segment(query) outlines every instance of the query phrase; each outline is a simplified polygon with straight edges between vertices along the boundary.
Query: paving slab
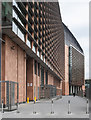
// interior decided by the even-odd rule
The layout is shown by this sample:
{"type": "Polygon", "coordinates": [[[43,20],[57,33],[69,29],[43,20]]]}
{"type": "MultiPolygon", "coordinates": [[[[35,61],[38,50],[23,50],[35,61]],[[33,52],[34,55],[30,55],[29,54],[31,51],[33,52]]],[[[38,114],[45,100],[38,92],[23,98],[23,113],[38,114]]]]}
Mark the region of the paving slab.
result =
{"type": "Polygon", "coordinates": [[[19,109],[20,113],[15,112],[17,111],[7,112],[3,112],[5,113],[1,114],[3,119],[4,118],[89,118],[89,114],[86,114],[86,98],[82,98],[77,96],[73,97],[74,96],[62,96],[62,98],[57,100],[55,99],[53,102],[53,106],[52,106],[51,101],[52,100],[41,100],[36,102],[35,107],[33,103],[33,102],[21,104],[19,105],[19,109]],[[68,114],[68,100],[70,100],[70,108],[71,114],[68,114]],[[50,108],[53,107],[54,114],[51,114],[51,109],[53,108],[50,108]],[[33,114],[33,111],[37,112],[35,113],[37,114],[33,114]]]}

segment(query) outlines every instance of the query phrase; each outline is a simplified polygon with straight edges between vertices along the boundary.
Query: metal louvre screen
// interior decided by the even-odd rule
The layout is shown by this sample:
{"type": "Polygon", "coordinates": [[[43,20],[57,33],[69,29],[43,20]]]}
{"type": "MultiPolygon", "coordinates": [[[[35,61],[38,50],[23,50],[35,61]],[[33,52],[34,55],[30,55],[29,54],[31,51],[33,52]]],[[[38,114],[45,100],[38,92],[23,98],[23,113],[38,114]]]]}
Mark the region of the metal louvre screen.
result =
{"type": "Polygon", "coordinates": [[[70,84],[73,85],[79,85],[77,86],[82,85],[84,84],[84,55],[73,47],[71,45],[70,50],[70,84]]]}

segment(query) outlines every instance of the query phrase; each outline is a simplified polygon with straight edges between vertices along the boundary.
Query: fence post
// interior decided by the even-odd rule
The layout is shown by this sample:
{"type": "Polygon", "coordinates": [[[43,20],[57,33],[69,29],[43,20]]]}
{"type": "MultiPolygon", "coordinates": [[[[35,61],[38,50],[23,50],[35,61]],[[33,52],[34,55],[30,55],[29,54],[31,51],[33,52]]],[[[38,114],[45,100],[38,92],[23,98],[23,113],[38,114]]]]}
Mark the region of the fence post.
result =
{"type": "Polygon", "coordinates": [[[70,100],[68,100],[68,114],[71,114],[70,107],[70,100]]]}
{"type": "Polygon", "coordinates": [[[21,113],[20,112],[18,108],[19,104],[19,100],[17,100],[17,113],[21,113]]]}
{"type": "Polygon", "coordinates": [[[86,114],[89,114],[89,107],[88,98],[86,102],[87,103],[86,110],[86,114]]]}
{"type": "Polygon", "coordinates": [[[3,98],[2,101],[2,113],[4,113],[3,104],[3,98]]]}
{"type": "Polygon", "coordinates": [[[54,114],[53,107],[53,99],[51,102],[51,114],[54,114]]]}

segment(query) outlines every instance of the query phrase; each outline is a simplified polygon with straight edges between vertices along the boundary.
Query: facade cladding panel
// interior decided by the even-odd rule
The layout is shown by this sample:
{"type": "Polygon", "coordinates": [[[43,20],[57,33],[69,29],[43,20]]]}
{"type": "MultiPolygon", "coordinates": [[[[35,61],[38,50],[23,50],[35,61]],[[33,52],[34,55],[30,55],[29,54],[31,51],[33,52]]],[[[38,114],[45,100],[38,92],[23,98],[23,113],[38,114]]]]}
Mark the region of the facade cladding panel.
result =
{"type": "Polygon", "coordinates": [[[71,67],[70,75],[71,73],[70,84],[73,85],[80,86],[84,85],[84,58],[83,54],[78,51],[74,48],[72,47],[73,48],[69,50],[73,50],[69,52],[72,52],[72,57],[69,59],[73,59],[71,61],[73,62],[69,64],[73,65],[71,67]]]}
{"type": "MultiPolygon", "coordinates": [[[[65,80],[65,49],[64,34],[60,11],[58,2],[16,2],[15,0],[11,3],[6,2],[2,2],[2,24],[3,26],[2,33],[5,43],[6,44],[2,43],[2,69],[1,73],[2,77],[1,78],[6,81],[8,80],[13,81],[15,81],[19,83],[19,102],[25,102],[27,97],[29,97],[29,100],[33,100],[35,96],[37,100],[39,97],[40,99],[40,94],[44,92],[44,88],[46,84],[46,83],[50,86],[47,86],[48,90],[54,89],[54,90],[58,92],[55,94],[59,94],[62,87],[61,80],[65,80]],[[9,65],[13,65],[13,67],[8,67],[9,65]],[[48,76],[46,76],[46,71],[47,73],[48,76]],[[22,73],[24,75],[21,77],[22,73]],[[58,90],[55,90],[55,86],[56,88],[58,90]],[[12,56],[13,53],[13,58],[12,56]],[[14,75],[14,80],[13,78],[14,75]]],[[[44,97],[43,93],[41,97],[44,97]]]]}

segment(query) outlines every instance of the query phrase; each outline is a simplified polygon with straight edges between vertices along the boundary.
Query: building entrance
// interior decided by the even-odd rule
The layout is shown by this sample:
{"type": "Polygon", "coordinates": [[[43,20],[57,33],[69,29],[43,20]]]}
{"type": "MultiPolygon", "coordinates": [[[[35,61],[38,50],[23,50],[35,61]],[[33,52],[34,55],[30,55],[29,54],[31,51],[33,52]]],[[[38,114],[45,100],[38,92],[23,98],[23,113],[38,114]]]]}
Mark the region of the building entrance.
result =
{"type": "Polygon", "coordinates": [[[26,66],[26,100],[28,96],[29,100],[33,100],[33,59],[28,56],[27,55],[26,66]]]}

